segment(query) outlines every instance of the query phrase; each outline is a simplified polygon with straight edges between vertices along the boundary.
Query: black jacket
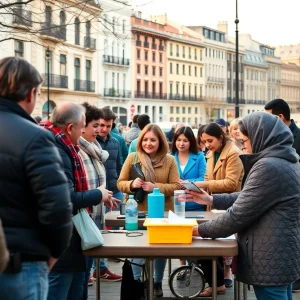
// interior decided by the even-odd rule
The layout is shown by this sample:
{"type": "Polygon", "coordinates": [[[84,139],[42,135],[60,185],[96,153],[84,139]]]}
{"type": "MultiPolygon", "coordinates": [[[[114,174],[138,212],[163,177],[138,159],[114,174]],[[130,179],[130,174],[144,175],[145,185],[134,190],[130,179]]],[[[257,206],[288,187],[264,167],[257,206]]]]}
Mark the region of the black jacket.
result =
{"type": "Polygon", "coordinates": [[[292,132],[294,138],[293,147],[296,151],[299,156],[300,156],[300,130],[294,122],[294,120],[291,120],[291,122],[290,127],[289,127],[292,132]]]}
{"type": "MultiPolygon", "coordinates": [[[[102,198],[102,194],[100,190],[96,189],[83,192],[74,192],[74,179],[72,163],[72,157],[66,152],[64,147],[61,143],[60,140],[56,139],[57,148],[62,158],[63,162],[63,170],[68,180],[69,186],[68,190],[71,196],[71,200],[73,204],[73,214],[77,213],[78,209],[97,205],[101,202],[102,198]]],[[[82,251],[81,246],[81,239],[75,227],[73,227],[73,232],[70,244],[69,246],[52,269],[53,272],[81,272],[85,271],[85,258],[82,251]]]]}
{"type": "Polygon", "coordinates": [[[52,135],[44,129],[38,126],[34,120],[16,103],[8,99],[0,98],[0,217],[2,221],[8,246],[10,252],[18,252],[29,255],[40,256],[46,259],[50,256],[59,257],[68,245],[72,228],[71,221],[71,213],[72,207],[66,177],[62,171],[62,162],[58,152],[52,135]]]}

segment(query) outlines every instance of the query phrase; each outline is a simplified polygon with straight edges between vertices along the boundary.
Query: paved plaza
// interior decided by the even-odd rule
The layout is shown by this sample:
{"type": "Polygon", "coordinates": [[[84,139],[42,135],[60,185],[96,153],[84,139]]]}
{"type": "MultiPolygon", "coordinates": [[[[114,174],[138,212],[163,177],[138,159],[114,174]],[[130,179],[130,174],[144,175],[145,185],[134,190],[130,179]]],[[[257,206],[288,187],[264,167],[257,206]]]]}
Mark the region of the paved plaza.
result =
{"type": "MultiPolygon", "coordinates": [[[[120,292],[121,282],[105,282],[101,281],[101,300],[120,300],[120,292]]],[[[164,279],[163,284],[164,297],[168,297],[176,299],[172,294],[169,289],[167,280],[168,278],[168,267],[166,267],[164,279]]],[[[118,263],[108,260],[107,263],[110,270],[116,273],[122,274],[122,268],[123,262],[118,263]]],[[[225,295],[218,295],[218,299],[223,300],[233,300],[234,296],[233,291],[234,293],[233,287],[227,289],[225,295]]],[[[94,286],[89,287],[89,300],[96,300],[96,291],[95,287],[96,285],[94,282],[94,286]]],[[[255,300],[256,298],[252,288],[248,293],[248,300],[255,300]]],[[[300,293],[293,293],[293,300],[300,300],[300,293]]],[[[178,264],[178,260],[174,259],[172,261],[172,267],[175,268],[178,264]]],[[[132,299],[127,299],[130,300],[132,299]]]]}

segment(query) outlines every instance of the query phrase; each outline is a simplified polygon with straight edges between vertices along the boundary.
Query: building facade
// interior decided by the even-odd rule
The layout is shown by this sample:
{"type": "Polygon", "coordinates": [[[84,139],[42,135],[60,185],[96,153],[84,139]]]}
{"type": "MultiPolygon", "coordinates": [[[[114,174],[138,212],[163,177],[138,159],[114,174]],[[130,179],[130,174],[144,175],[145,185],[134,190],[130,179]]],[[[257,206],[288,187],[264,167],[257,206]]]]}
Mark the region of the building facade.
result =
{"type": "Polygon", "coordinates": [[[5,21],[12,25],[12,28],[5,34],[14,38],[3,42],[0,52],[1,57],[12,55],[23,57],[36,67],[45,79],[42,86],[41,96],[38,100],[32,116],[38,115],[44,117],[48,116],[56,105],[68,101],[81,103],[85,101],[96,104],[98,103],[98,85],[96,82],[98,78],[97,70],[98,58],[96,54],[97,44],[98,24],[97,20],[101,13],[100,7],[93,1],[87,1],[84,5],[74,1],[34,1],[27,5],[17,5],[11,8],[12,11],[11,18],[6,17],[5,21]]]}
{"type": "Polygon", "coordinates": [[[300,44],[296,44],[298,45],[286,45],[278,46],[275,51],[276,52],[276,56],[280,57],[281,61],[284,63],[293,63],[298,66],[300,66],[300,44]]]}

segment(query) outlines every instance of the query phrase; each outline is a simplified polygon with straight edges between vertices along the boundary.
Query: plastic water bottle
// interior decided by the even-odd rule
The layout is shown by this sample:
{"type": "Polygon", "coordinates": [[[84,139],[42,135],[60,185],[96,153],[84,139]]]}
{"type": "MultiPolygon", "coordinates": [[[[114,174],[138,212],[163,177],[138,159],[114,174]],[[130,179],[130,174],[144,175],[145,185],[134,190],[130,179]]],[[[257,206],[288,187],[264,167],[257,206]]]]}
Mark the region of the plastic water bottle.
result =
{"type": "Polygon", "coordinates": [[[165,198],[163,194],[161,193],[160,192],[159,188],[154,188],[153,192],[149,194],[148,195],[148,217],[151,218],[164,218],[165,198]]]}
{"type": "Polygon", "coordinates": [[[135,202],[134,197],[133,195],[129,195],[129,200],[126,202],[125,207],[125,229],[128,230],[137,230],[138,228],[138,205],[136,201],[135,202]]]}

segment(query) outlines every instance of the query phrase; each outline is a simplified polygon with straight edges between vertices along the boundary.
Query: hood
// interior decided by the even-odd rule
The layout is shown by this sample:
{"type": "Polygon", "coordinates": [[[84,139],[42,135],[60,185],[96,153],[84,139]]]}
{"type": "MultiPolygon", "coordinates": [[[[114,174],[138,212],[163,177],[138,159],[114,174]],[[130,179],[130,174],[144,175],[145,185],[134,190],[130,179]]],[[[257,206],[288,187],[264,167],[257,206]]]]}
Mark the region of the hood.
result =
{"type": "Polygon", "coordinates": [[[283,122],[279,117],[268,113],[262,112],[255,112],[243,118],[242,121],[248,133],[252,148],[253,155],[247,158],[256,161],[262,158],[269,157],[275,157],[284,159],[295,163],[299,161],[299,157],[296,152],[294,148],[292,148],[293,140],[293,136],[290,130],[283,122]]]}

